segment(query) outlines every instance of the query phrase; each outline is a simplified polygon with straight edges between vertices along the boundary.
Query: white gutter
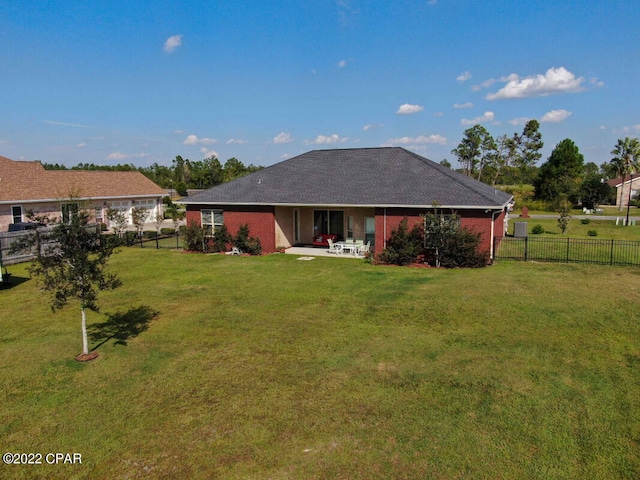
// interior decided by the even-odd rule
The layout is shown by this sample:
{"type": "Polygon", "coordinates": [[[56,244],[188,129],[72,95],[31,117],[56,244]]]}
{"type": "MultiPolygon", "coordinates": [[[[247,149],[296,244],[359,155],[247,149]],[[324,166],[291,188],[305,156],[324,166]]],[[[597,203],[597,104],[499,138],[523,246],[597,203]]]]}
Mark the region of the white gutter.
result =
{"type": "MultiPolygon", "coordinates": [[[[131,199],[146,198],[160,198],[165,195],[159,194],[143,194],[139,195],[131,194],[132,195],[114,196],[104,196],[84,197],[74,198],[71,200],[84,201],[95,201],[131,199]]],[[[66,198],[52,198],[36,199],[14,200],[8,200],[0,201],[0,204],[15,205],[22,204],[41,203],[62,202],[66,202],[72,198],[64,197],[66,198]]]]}

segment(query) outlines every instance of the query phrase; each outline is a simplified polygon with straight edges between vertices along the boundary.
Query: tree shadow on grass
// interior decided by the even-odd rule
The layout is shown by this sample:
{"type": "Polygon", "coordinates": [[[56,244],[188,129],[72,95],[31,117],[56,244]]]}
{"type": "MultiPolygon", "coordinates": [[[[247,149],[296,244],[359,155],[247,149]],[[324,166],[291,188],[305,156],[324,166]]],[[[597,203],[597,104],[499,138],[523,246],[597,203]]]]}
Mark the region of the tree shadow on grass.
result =
{"type": "Polygon", "coordinates": [[[90,325],[88,327],[89,336],[92,342],[98,342],[96,346],[91,350],[94,351],[110,340],[114,340],[114,345],[121,345],[126,346],[129,339],[137,336],[148,329],[151,321],[160,313],[145,305],[132,308],[125,312],[116,312],[112,314],[107,314],[108,320],[104,322],[90,325]]]}

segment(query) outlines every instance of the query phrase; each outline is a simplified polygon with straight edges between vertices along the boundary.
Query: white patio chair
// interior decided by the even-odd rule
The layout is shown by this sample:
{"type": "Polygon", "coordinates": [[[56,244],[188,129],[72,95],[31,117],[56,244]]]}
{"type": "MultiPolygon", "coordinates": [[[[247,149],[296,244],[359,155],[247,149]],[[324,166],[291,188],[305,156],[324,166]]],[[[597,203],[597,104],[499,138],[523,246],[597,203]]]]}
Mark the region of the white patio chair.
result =
{"type": "Polygon", "coordinates": [[[338,254],[342,253],[341,245],[334,243],[332,239],[328,239],[329,248],[328,253],[338,254]]]}
{"type": "Polygon", "coordinates": [[[357,256],[365,256],[370,250],[370,242],[366,242],[368,243],[365,245],[359,246],[354,253],[357,256]]]}

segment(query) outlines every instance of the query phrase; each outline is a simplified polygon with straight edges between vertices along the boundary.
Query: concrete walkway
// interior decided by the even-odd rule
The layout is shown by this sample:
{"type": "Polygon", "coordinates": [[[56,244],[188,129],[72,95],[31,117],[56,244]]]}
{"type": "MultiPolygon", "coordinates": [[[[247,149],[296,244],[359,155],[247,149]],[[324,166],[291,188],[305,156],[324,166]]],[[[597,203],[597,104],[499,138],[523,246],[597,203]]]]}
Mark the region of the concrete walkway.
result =
{"type": "Polygon", "coordinates": [[[308,257],[326,257],[352,259],[361,259],[364,257],[358,257],[351,254],[343,254],[337,255],[328,253],[328,247],[290,247],[285,250],[285,254],[290,254],[308,257]]]}

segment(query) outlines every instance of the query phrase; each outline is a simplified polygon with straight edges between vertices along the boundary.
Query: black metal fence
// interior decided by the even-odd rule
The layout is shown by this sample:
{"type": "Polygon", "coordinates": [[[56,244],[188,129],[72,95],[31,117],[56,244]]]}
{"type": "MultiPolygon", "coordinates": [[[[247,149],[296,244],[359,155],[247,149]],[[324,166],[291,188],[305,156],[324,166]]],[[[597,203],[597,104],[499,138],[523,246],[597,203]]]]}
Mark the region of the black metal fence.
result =
{"type": "Polygon", "coordinates": [[[544,237],[494,237],[494,260],[505,259],[528,261],[568,263],[587,263],[604,265],[627,266],[640,266],[640,241],[605,239],[588,239],[566,238],[560,239],[544,237]]]}
{"type": "Polygon", "coordinates": [[[164,234],[153,231],[145,231],[142,235],[138,235],[137,232],[133,232],[129,231],[124,234],[123,241],[126,246],[133,247],[160,249],[178,249],[182,248],[182,235],[178,232],[170,234],[164,234]]]}

